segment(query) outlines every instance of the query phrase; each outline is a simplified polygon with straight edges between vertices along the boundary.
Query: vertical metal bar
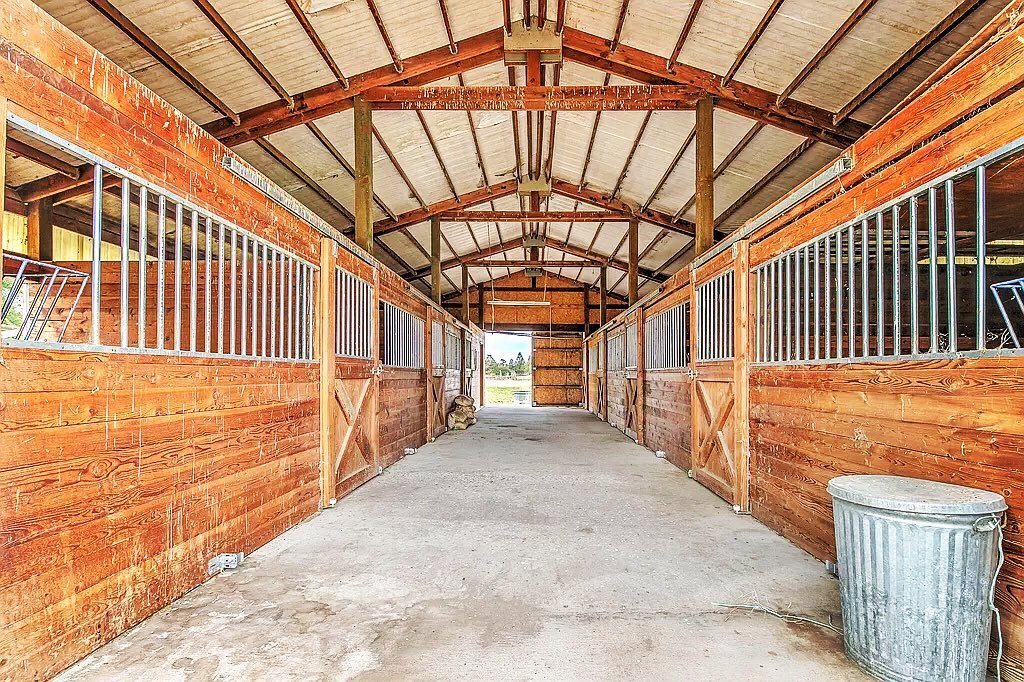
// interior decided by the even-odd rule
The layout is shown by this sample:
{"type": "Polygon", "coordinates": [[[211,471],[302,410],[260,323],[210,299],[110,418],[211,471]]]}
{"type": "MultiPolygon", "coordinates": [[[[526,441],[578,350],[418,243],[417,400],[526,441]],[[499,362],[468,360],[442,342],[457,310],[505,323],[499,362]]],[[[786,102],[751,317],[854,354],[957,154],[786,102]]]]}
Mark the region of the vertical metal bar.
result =
{"type": "MultiPolygon", "coordinates": [[[[63,293],[70,278],[69,274],[64,274],[61,279],[61,283],[53,297],[49,306],[35,336],[36,341],[40,340],[44,331],[52,316],[53,312],[63,293]]],[[[51,283],[48,288],[48,292],[52,288],[52,284],[56,279],[61,270],[56,269],[51,278],[51,283]]]]}
{"type": "Polygon", "coordinates": [[[823,238],[825,267],[824,278],[825,307],[824,312],[824,347],[826,360],[831,358],[832,337],[831,328],[831,239],[827,236],[823,238]]]}
{"type": "Polygon", "coordinates": [[[126,178],[122,178],[121,189],[121,222],[120,245],[120,294],[119,298],[120,308],[119,312],[120,340],[120,346],[126,349],[129,345],[129,262],[130,240],[129,232],[130,228],[130,181],[126,178]]]}
{"type": "Polygon", "coordinates": [[[92,345],[100,345],[101,274],[102,234],[103,204],[103,171],[101,166],[97,165],[94,167],[93,190],[92,235],[92,266],[90,336],[92,345]]]}
{"type": "Polygon", "coordinates": [[[848,357],[852,359],[856,354],[856,320],[855,316],[856,298],[855,270],[854,266],[855,260],[855,223],[850,223],[847,232],[847,279],[848,295],[848,357]]]}
{"type": "Polygon", "coordinates": [[[240,323],[239,327],[240,343],[240,355],[246,355],[248,331],[247,319],[248,305],[248,263],[249,241],[247,233],[243,232],[241,244],[241,280],[240,303],[240,323]]]}
{"type": "Polygon", "coordinates": [[[138,347],[143,350],[146,346],[147,278],[148,230],[148,189],[144,186],[140,186],[139,197],[138,251],[139,255],[138,262],[139,271],[138,280],[138,303],[137,318],[138,328],[137,332],[138,340],[138,347]]]}
{"type": "Polygon", "coordinates": [[[784,268],[785,276],[785,360],[792,360],[792,338],[793,334],[792,325],[792,273],[791,254],[786,254],[784,268]]]}
{"type": "Polygon", "coordinates": [[[810,323],[811,297],[810,288],[810,245],[805,245],[803,249],[803,309],[804,313],[803,326],[803,334],[804,344],[802,352],[802,359],[806,361],[810,360],[810,342],[812,334],[810,323]]]}
{"type": "Polygon", "coordinates": [[[217,340],[218,353],[224,353],[224,347],[225,295],[224,279],[225,261],[224,253],[225,249],[225,227],[223,223],[218,223],[218,230],[218,323],[217,328],[218,342],[217,340]]]}
{"type": "Polygon", "coordinates": [[[157,349],[162,351],[165,347],[165,312],[166,304],[165,300],[166,276],[166,199],[165,195],[159,195],[158,201],[157,246],[157,260],[158,265],[157,276],[157,301],[156,308],[157,318],[156,335],[157,349]]]}
{"type": "Polygon", "coordinates": [[[870,255],[869,238],[870,224],[868,219],[864,218],[861,222],[861,332],[862,357],[867,357],[870,353],[870,309],[869,286],[869,269],[870,255]]]}
{"type": "Polygon", "coordinates": [[[204,352],[211,353],[212,323],[212,229],[213,223],[212,218],[208,216],[205,223],[204,280],[204,352]]]}
{"type": "Polygon", "coordinates": [[[946,240],[947,262],[947,298],[949,337],[948,352],[956,352],[958,348],[958,336],[955,263],[956,253],[955,221],[953,187],[953,179],[948,179],[945,184],[946,204],[946,240]]]}
{"type": "Polygon", "coordinates": [[[909,239],[910,293],[910,353],[916,355],[919,351],[919,280],[918,257],[918,220],[917,201],[918,197],[914,196],[910,198],[909,211],[909,239]]]}
{"type": "Polygon", "coordinates": [[[930,341],[929,352],[934,353],[938,351],[938,311],[937,307],[938,295],[937,232],[937,187],[931,187],[928,191],[928,247],[929,269],[929,311],[930,341]]]}
{"type": "Polygon", "coordinates": [[[230,355],[236,354],[237,318],[237,302],[239,298],[237,295],[237,285],[238,281],[237,274],[237,231],[231,227],[231,235],[230,246],[231,250],[230,265],[231,286],[230,291],[230,328],[229,332],[230,342],[230,355]]]}
{"type": "Polygon", "coordinates": [[[1017,334],[1010,320],[997,288],[992,288],[992,292],[995,298],[996,303],[1005,322],[1007,329],[1016,348],[1020,348],[1021,344],[1017,334]]]}
{"type": "Polygon", "coordinates": [[[287,323],[285,330],[287,345],[287,359],[294,359],[294,311],[293,307],[295,295],[295,266],[293,257],[288,257],[288,264],[287,304],[286,308],[287,314],[287,323]]]}
{"type": "Polygon", "coordinates": [[[875,215],[876,231],[876,295],[875,299],[876,307],[876,356],[885,356],[885,336],[884,313],[885,309],[884,290],[885,269],[884,252],[884,213],[880,212],[875,215]]]}
{"type": "Polygon", "coordinates": [[[174,336],[173,343],[173,348],[176,352],[181,350],[182,302],[182,261],[183,257],[182,242],[183,208],[181,203],[176,203],[175,216],[174,261],[173,332],[174,336]]]}
{"type": "Polygon", "coordinates": [[[197,212],[193,210],[191,225],[190,273],[189,347],[192,352],[196,351],[197,345],[198,293],[198,225],[199,217],[197,212]]]}
{"type": "Polygon", "coordinates": [[[892,312],[893,356],[898,356],[902,354],[901,327],[901,288],[900,273],[901,237],[899,225],[900,215],[899,205],[892,207],[892,259],[893,263],[892,272],[893,279],[892,286],[892,312]]]}
{"type": "Polygon", "coordinates": [[[275,312],[278,306],[277,301],[277,265],[278,255],[276,249],[272,249],[270,253],[271,263],[270,292],[269,349],[268,357],[277,358],[276,333],[277,328],[275,312]]]}
{"type": "Polygon", "coordinates": [[[814,256],[814,354],[815,360],[820,360],[822,351],[821,318],[821,255],[820,250],[821,240],[819,239],[814,242],[813,248],[814,256]]]}
{"type": "Polygon", "coordinates": [[[251,342],[250,356],[257,357],[260,355],[258,344],[259,314],[259,303],[260,299],[259,292],[259,248],[260,244],[254,236],[251,241],[252,249],[251,274],[252,278],[250,326],[249,331],[251,342]]]}
{"type": "Polygon", "coordinates": [[[986,168],[983,164],[976,169],[977,232],[976,237],[977,261],[976,278],[976,348],[983,351],[987,346],[986,292],[987,286],[986,259],[987,255],[986,176],[986,168]]]}
{"type": "Polygon", "coordinates": [[[264,243],[262,246],[262,260],[261,305],[261,356],[265,357],[269,357],[268,344],[268,321],[267,317],[268,309],[268,271],[269,267],[268,258],[268,245],[264,243]]]}
{"type": "Polygon", "coordinates": [[[794,309],[794,344],[793,357],[796,361],[801,359],[802,339],[802,301],[800,284],[802,276],[801,270],[802,262],[799,249],[793,252],[794,280],[794,293],[793,297],[794,309]]]}
{"type": "Polygon", "coordinates": [[[844,336],[843,319],[844,315],[843,296],[843,233],[841,229],[835,234],[836,242],[836,248],[835,252],[836,260],[836,352],[836,358],[842,358],[844,349],[844,336]]]}

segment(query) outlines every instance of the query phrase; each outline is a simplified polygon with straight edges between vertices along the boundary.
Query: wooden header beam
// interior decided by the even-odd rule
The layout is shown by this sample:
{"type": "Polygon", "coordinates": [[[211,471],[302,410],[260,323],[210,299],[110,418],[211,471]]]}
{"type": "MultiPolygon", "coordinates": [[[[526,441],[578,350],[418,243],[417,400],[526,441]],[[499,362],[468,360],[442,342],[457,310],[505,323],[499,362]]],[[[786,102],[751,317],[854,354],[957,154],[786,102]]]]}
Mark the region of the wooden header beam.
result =
{"type": "Polygon", "coordinates": [[[600,268],[605,267],[604,263],[594,260],[582,261],[580,260],[570,261],[528,259],[518,259],[516,260],[485,260],[465,261],[464,265],[470,267],[527,267],[574,268],[600,268]]]}
{"type": "Polygon", "coordinates": [[[546,223],[559,222],[627,222],[634,218],[629,215],[617,212],[595,211],[479,211],[463,210],[461,211],[451,211],[440,214],[440,220],[451,222],[517,222],[526,221],[546,223]]]}
{"type": "Polygon", "coordinates": [[[424,110],[581,111],[619,111],[692,110],[704,92],[690,86],[674,85],[577,86],[529,86],[435,87],[381,87],[368,90],[364,96],[378,110],[424,110]]]}

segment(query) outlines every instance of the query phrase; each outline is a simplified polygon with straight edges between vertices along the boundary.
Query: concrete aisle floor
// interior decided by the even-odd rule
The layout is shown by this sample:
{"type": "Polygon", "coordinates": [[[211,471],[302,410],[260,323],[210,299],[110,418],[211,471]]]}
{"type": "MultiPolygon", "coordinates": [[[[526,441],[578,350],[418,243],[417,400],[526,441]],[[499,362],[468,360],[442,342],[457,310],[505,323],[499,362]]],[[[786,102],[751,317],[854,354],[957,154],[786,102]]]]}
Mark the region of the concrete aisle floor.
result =
{"type": "Polygon", "coordinates": [[[328,510],[255,551],[238,570],[215,577],[64,673],[62,680],[448,680],[550,679],[555,680],[864,680],[843,654],[840,638],[825,630],[714,606],[753,600],[817,617],[838,619],[837,585],[821,564],[750,517],[735,515],[727,505],[668,463],[581,410],[490,407],[472,430],[449,434],[402,461],[328,510]]]}

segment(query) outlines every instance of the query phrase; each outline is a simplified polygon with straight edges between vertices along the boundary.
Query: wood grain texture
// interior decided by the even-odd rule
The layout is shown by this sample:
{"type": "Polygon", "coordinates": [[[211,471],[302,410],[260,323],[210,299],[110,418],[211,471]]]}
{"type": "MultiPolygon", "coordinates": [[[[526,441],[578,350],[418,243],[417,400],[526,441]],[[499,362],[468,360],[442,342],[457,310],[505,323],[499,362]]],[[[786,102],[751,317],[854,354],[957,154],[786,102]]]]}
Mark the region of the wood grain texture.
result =
{"type": "Polygon", "coordinates": [[[0,678],[47,678],[204,580],[208,560],[220,552],[249,552],[316,511],[319,493],[318,374],[316,365],[230,361],[212,367],[199,360],[6,349],[0,369],[0,554],[0,678]]]}

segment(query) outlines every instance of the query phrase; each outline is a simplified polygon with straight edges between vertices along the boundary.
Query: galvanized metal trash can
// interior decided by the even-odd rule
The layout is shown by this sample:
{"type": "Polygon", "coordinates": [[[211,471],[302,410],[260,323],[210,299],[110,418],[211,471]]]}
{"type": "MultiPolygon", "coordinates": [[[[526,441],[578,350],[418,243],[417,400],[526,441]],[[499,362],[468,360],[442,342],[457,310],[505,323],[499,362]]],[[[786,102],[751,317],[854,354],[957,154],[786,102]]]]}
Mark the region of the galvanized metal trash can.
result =
{"type": "Polygon", "coordinates": [[[977,489],[904,477],[862,475],[834,477],[827,486],[833,503],[846,654],[868,672],[884,680],[984,682],[991,630],[990,591],[997,567],[998,528],[1006,503],[1001,495],[977,489]]]}

